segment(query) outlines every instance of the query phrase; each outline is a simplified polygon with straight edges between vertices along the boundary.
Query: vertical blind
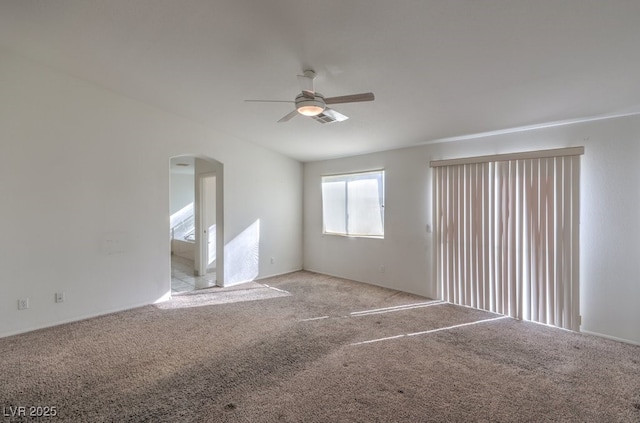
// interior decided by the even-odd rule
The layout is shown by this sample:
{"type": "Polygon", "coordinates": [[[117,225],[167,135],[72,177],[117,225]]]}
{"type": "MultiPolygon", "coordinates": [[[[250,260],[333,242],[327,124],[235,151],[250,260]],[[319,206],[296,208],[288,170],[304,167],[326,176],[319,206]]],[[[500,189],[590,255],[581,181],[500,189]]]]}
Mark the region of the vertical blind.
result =
{"type": "Polygon", "coordinates": [[[581,147],[575,148],[471,159],[433,162],[433,210],[436,247],[435,252],[435,276],[440,285],[441,297],[446,301],[573,330],[579,330],[579,198],[580,156],[585,150],[581,147]]]}

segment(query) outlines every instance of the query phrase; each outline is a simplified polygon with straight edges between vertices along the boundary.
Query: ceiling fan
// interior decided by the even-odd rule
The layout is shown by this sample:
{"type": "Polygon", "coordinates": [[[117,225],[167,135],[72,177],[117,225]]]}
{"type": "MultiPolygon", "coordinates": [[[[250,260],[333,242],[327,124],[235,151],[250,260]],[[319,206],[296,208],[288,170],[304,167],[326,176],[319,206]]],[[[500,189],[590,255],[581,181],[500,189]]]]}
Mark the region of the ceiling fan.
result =
{"type": "Polygon", "coordinates": [[[372,92],[332,97],[325,97],[314,89],[314,80],[317,74],[312,70],[307,70],[301,75],[297,75],[302,91],[293,101],[269,100],[244,100],[247,102],[286,102],[295,104],[295,109],[280,119],[279,123],[289,121],[298,114],[312,118],[321,123],[341,122],[349,118],[347,116],[326,106],[328,105],[358,102],[372,101],[376,98],[372,92]]]}

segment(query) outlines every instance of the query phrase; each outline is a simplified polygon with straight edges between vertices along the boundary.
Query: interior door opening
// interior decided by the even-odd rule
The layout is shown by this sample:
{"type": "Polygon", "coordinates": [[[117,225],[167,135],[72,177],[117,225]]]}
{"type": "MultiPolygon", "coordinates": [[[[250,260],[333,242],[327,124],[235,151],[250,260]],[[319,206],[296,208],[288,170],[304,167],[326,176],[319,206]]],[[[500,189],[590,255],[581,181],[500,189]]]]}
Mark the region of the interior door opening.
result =
{"type": "Polygon", "coordinates": [[[216,286],[224,286],[223,196],[223,165],[212,159],[185,155],[172,157],[170,167],[170,226],[171,248],[171,293],[176,294],[216,286]]]}

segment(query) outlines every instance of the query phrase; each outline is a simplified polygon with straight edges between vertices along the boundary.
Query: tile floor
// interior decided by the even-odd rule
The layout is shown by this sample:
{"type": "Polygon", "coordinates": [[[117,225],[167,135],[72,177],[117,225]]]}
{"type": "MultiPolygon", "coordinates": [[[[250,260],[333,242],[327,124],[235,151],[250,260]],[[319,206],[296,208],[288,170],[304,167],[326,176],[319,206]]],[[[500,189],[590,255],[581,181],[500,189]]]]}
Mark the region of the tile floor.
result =
{"type": "Polygon", "coordinates": [[[193,260],[186,259],[172,254],[171,259],[171,290],[172,294],[176,294],[184,292],[189,292],[197,289],[208,288],[216,285],[216,276],[215,272],[208,273],[204,276],[194,276],[194,264],[193,260]]]}

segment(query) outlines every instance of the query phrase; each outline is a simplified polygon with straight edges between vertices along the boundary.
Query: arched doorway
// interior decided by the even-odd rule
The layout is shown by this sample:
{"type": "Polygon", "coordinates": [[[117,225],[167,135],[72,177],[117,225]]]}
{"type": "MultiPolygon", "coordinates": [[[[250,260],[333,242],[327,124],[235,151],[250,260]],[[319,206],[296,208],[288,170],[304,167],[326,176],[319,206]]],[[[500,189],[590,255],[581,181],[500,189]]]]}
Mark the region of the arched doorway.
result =
{"type": "Polygon", "coordinates": [[[209,157],[190,155],[173,156],[170,161],[170,225],[171,247],[171,292],[177,293],[216,286],[224,286],[224,263],[223,164],[209,157]]]}

